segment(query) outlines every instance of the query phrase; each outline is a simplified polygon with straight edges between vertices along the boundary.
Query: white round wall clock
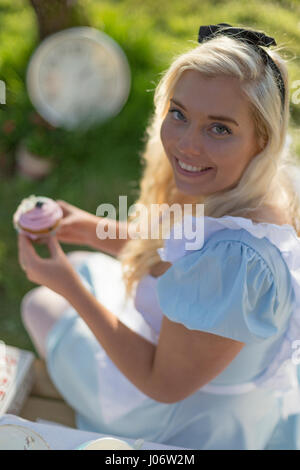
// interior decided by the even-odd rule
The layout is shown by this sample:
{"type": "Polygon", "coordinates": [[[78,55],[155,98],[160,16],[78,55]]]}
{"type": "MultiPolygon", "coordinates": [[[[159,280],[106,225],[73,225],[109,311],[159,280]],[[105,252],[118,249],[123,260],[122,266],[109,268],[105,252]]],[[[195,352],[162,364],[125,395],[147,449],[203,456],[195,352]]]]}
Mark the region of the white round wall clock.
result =
{"type": "Polygon", "coordinates": [[[130,91],[131,79],[130,68],[125,54],[121,48],[111,37],[96,29],[88,27],[75,27],[54,34],[46,38],[38,47],[33,54],[28,64],[26,82],[28,93],[32,104],[42,117],[55,127],[63,127],[70,130],[78,128],[87,128],[96,123],[100,123],[118,114],[126,103],[130,91]]]}

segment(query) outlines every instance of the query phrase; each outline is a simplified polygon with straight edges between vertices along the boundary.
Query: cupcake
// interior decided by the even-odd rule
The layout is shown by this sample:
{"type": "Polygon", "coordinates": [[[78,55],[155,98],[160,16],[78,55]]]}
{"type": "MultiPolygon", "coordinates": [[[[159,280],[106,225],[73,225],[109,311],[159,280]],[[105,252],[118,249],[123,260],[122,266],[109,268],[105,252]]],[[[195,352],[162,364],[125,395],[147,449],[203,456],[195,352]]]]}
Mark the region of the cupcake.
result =
{"type": "Polygon", "coordinates": [[[63,212],[60,206],[52,199],[46,197],[32,195],[27,198],[23,199],[17,209],[13,216],[13,223],[16,230],[20,233],[25,233],[30,238],[34,240],[47,236],[50,234],[54,234],[63,216],[63,212]]]}

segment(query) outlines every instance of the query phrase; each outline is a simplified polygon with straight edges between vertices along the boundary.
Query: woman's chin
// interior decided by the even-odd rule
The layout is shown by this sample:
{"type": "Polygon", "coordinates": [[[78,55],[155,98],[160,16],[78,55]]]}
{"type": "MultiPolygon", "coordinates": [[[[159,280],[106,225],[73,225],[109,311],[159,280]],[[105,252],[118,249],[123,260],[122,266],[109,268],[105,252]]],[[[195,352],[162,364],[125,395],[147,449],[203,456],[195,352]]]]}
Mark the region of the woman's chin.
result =
{"type": "Polygon", "coordinates": [[[185,195],[190,196],[207,196],[212,193],[208,189],[200,188],[196,185],[185,184],[181,181],[180,181],[175,178],[175,183],[178,190],[179,191],[185,195]]]}

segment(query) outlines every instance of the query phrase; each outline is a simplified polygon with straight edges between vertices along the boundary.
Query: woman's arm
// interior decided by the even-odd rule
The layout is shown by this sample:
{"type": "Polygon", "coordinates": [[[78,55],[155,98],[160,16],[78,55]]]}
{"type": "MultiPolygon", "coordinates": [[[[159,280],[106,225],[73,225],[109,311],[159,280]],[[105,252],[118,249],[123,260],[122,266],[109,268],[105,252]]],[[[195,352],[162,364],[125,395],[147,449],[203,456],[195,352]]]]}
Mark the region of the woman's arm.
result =
{"type": "Polygon", "coordinates": [[[120,251],[130,238],[129,232],[127,228],[127,221],[118,221],[105,217],[101,217],[87,211],[81,209],[63,200],[56,200],[63,212],[63,218],[58,228],[56,235],[59,241],[70,244],[86,245],[92,248],[106,252],[117,257],[120,251]],[[103,239],[100,238],[101,232],[108,232],[111,237],[103,239]]]}
{"type": "Polygon", "coordinates": [[[126,326],[111,312],[98,302],[96,298],[85,288],[79,277],[75,276],[69,285],[68,292],[63,293],[65,297],[87,324],[110,358],[124,375],[141,391],[154,400],[165,403],[174,403],[185,398],[210,381],[223,371],[241,350],[245,343],[212,334],[188,329],[182,325],[171,321],[164,316],[158,344],[154,345],[126,326]]]}
{"type": "Polygon", "coordinates": [[[87,222],[87,235],[86,244],[95,249],[105,252],[109,254],[117,257],[120,251],[130,238],[128,231],[127,225],[130,225],[123,221],[118,221],[111,219],[90,214],[91,216],[87,222]],[[114,233],[115,230],[116,236],[113,238],[109,238],[103,239],[99,238],[99,234],[101,231],[101,227],[106,228],[104,230],[110,233],[114,233]],[[124,233],[127,238],[120,238],[120,235],[124,237],[124,233]]]}

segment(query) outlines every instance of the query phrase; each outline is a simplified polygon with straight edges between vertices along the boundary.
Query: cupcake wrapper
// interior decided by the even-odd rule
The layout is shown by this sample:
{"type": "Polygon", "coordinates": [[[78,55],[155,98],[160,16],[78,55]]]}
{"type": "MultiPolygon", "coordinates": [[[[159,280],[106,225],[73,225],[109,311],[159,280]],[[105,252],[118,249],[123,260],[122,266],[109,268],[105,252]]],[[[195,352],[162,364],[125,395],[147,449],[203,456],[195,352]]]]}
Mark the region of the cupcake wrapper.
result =
{"type": "Polygon", "coordinates": [[[18,233],[22,233],[29,237],[29,238],[33,240],[37,240],[39,238],[45,238],[49,236],[54,236],[57,231],[59,224],[58,222],[54,227],[47,232],[38,232],[36,233],[30,232],[23,228],[17,225],[15,225],[15,228],[18,233]]]}

